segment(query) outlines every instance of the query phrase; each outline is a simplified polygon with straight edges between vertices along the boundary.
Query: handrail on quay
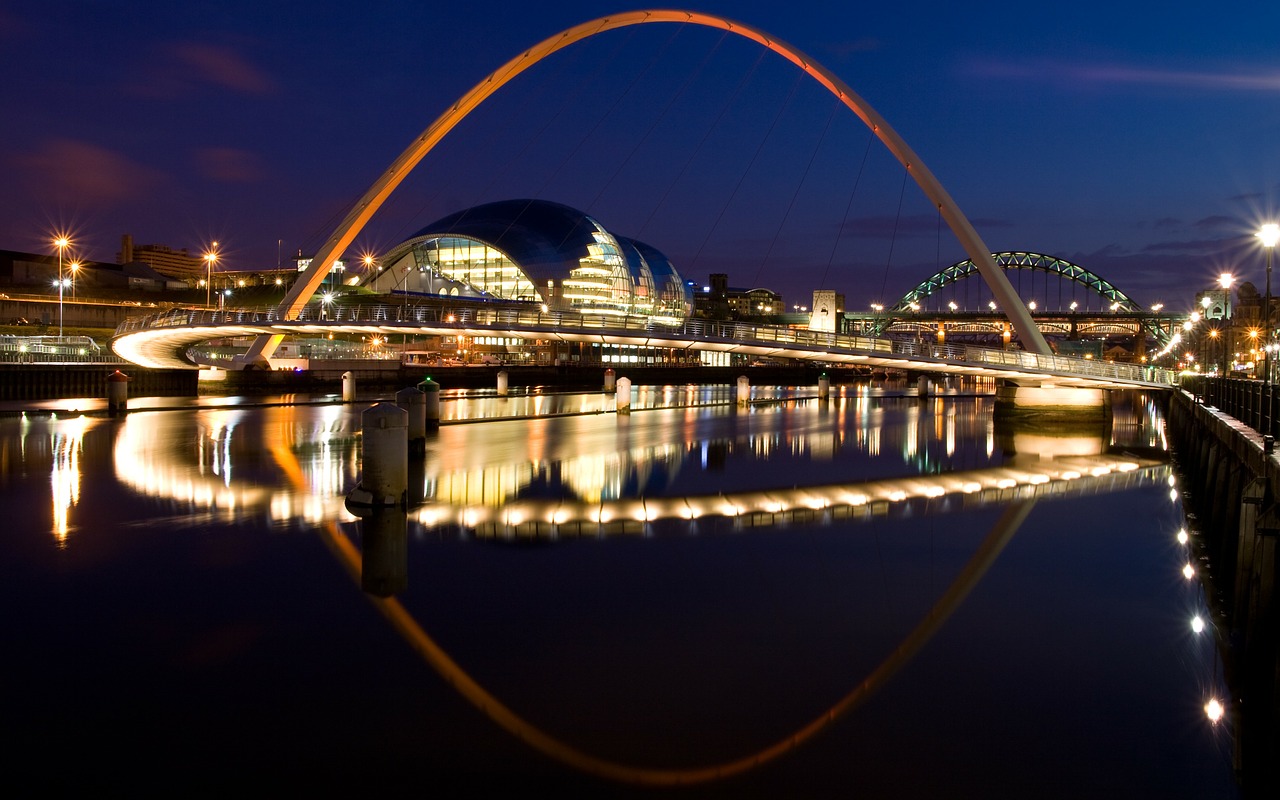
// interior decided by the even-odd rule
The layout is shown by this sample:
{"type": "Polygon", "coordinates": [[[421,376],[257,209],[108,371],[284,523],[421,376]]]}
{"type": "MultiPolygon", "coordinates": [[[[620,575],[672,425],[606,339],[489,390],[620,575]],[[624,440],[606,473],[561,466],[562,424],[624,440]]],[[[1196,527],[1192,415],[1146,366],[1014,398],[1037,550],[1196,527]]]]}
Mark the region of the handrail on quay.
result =
{"type": "Polygon", "coordinates": [[[1255,379],[1218,377],[1201,375],[1185,377],[1180,385],[1204,405],[1214,407],[1251,428],[1262,436],[1275,438],[1280,432],[1280,393],[1276,385],[1255,379]]]}
{"type": "Polygon", "coordinates": [[[177,309],[129,319],[119,325],[114,338],[146,330],[183,327],[258,326],[276,333],[297,333],[295,326],[342,324],[362,324],[407,328],[419,324],[438,330],[508,329],[514,333],[615,335],[623,337],[636,332],[652,339],[669,338],[714,345],[739,346],[774,346],[862,353],[883,357],[899,356],[922,361],[1035,370],[1047,373],[1173,387],[1177,382],[1176,372],[1152,366],[1116,363],[1057,355],[1043,355],[1021,350],[1001,350],[965,344],[943,343],[938,344],[846,334],[775,325],[696,319],[675,320],[649,316],[619,315],[558,310],[476,307],[424,302],[413,304],[314,305],[302,309],[294,319],[282,319],[275,307],[217,309],[177,309]]]}

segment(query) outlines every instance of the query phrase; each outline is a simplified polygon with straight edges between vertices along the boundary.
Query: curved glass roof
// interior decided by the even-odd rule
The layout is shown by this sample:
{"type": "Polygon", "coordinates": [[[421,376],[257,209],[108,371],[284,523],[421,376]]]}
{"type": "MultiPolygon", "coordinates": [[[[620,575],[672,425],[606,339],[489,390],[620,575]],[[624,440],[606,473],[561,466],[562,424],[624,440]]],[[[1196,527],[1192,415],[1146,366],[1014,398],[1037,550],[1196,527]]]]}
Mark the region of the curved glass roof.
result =
{"type": "Polygon", "coordinates": [[[453,213],[432,223],[410,237],[410,241],[450,235],[461,236],[483,242],[507,255],[538,286],[545,287],[549,280],[560,282],[566,278],[570,269],[578,267],[579,259],[588,256],[588,247],[595,243],[594,232],[604,230],[597,222],[582,212],[565,205],[543,200],[519,199],[488,203],[453,213]]]}
{"type": "MultiPolygon", "coordinates": [[[[422,228],[381,259],[390,272],[368,277],[370,285],[387,290],[401,287],[411,290],[458,294],[459,283],[476,281],[472,274],[485,276],[475,288],[504,297],[538,297],[549,300],[560,293],[570,305],[613,309],[612,313],[635,313],[682,317],[691,312],[693,298],[671,261],[657,249],[638,241],[613,235],[592,217],[572,207],[546,200],[514,199],[483,204],[448,215],[422,228]],[[406,277],[424,268],[423,255],[412,255],[424,247],[436,247],[443,253],[446,241],[453,252],[464,246],[469,272],[446,268],[428,287],[420,286],[425,280],[410,280],[406,277]],[[530,282],[513,294],[507,283],[518,285],[523,278],[498,285],[492,279],[503,262],[515,267],[530,282]],[[441,280],[451,276],[450,289],[441,280]],[[560,289],[556,292],[547,291],[552,284],[560,289]]],[[[438,262],[426,266],[443,268],[438,262]]]]}

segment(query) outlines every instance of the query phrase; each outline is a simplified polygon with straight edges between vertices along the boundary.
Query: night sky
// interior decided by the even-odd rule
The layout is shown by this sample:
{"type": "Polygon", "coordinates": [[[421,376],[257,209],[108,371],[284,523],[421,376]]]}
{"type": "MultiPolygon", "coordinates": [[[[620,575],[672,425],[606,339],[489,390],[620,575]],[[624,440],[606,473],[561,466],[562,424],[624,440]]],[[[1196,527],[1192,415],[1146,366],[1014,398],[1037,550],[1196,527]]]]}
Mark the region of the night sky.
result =
{"type": "MultiPolygon", "coordinates": [[[[383,169],[452,102],[521,50],[582,21],[648,4],[489,2],[79,2],[11,0],[0,7],[4,89],[0,96],[0,248],[49,253],[52,230],[69,230],[79,256],[113,263],[123,235],[198,253],[216,239],[227,268],[265,268],[318,245],[383,169]]],[[[1280,12],[1275,4],[1141,3],[933,3],[701,2],[691,7],[761,27],[831,69],[880,112],[942,181],[992,250],[1030,250],[1068,259],[1108,279],[1139,302],[1184,307],[1224,269],[1263,287],[1265,260],[1251,233],[1280,213],[1280,12]]],[[[502,89],[430,154],[358,239],[356,251],[382,252],[435,219],[482,201],[535,196],[582,208],[617,233],[645,240],[669,255],[683,274],[698,281],[724,270],[733,286],[770,286],[800,304],[815,287],[844,292],[851,310],[896,297],[965,255],[922,193],[855,117],[789,64],[745,40],[701,27],[661,24],[610,32],[558,53],[502,89]]]]}

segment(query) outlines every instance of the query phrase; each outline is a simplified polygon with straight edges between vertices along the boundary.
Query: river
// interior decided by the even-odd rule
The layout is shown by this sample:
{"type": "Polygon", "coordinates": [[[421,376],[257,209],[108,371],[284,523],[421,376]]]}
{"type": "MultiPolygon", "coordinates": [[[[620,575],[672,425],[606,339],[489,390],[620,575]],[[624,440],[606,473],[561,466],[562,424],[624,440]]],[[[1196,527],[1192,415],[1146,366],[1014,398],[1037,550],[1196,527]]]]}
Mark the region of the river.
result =
{"type": "Polygon", "coordinates": [[[842,388],[828,403],[794,390],[759,388],[750,408],[735,408],[731,390],[666,387],[621,416],[600,393],[540,399],[450,396],[422,456],[411,457],[411,508],[358,517],[343,502],[361,478],[361,403],[147,405],[118,418],[83,414],[75,403],[0,418],[0,493],[8,519],[2,541],[5,658],[3,715],[13,773],[51,789],[184,790],[278,785],[304,792],[341,789],[607,797],[1237,797],[1230,718],[1211,719],[1211,701],[1229,704],[1197,562],[1179,536],[1188,526],[1157,402],[1129,395],[1108,429],[1051,433],[997,427],[988,396],[921,399],[842,388]]]}

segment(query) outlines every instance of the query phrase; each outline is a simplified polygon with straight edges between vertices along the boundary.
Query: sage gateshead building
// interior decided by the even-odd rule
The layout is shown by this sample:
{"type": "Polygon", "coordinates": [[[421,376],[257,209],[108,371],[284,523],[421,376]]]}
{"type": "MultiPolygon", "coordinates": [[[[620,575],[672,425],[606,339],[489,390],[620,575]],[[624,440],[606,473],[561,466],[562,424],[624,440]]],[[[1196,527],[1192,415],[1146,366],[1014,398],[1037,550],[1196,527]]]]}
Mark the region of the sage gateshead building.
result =
{"type": "Polygon", "coordinates": [[[588,214],[558,203],[525,199],[494,202],[459,211],[430,224],[383,256],[363,283],[377,293],[431,295],[465,299],[539,303],[551,309],[608,315],[652,317],[655,322],[679,324],[692,313],[692,292],[667,257],[650,245],[612,233],[588,214]]]}

